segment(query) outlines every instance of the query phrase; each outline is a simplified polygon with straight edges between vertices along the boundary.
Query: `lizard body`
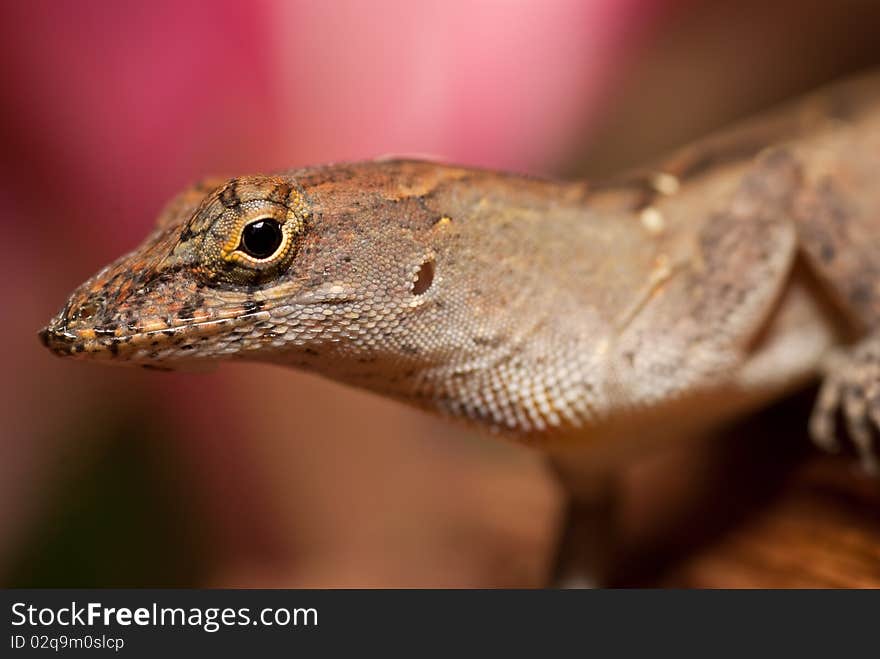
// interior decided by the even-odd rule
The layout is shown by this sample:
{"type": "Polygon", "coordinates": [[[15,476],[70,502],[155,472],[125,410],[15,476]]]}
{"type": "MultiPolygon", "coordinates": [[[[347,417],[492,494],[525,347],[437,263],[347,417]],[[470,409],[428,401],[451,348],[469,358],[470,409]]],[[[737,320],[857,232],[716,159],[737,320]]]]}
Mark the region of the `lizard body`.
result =
{"type": "Polygon", "coordinates": [[[607,183],[559,182],[416,161],[374,161],[204,182],[176,197],[161,214],[156,229],[139,248],[106,267],[77,289],[40,337],[55,354],[167,369],[207,360],[248,359],[298,367],[457,418],[541,447],[572,469],[650,440],[691,433],[778,396],[818,376],[830,353],[839,354],[812,423],[814,435],[828,446],[835,440],[829,418],[841,404],[866,465],[874,464],[868,428],[874,406],[867,385],[878,379],[871,331],[880,323],[880,185],[880,74],[842,84],[682,150],[655,167],[607,183]],[[846,357],[839,350],[856,335],[869,337],[846,357]]]}

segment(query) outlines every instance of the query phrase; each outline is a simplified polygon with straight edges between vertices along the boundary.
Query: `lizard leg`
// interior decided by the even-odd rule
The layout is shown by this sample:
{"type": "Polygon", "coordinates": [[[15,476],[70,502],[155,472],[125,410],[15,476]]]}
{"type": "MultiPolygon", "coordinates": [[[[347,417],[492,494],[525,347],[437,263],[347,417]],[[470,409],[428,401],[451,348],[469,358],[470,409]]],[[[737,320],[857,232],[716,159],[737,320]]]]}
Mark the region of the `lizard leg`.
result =
{"type": "Polygon", "coordinates": [[[841,429],[837,429],[837,417],[842,416],[846,431],[852,441],[865,470],[873,474],[880,473],[880,446],[875,438],[880,437],[880,333],[874,333],[848,350],[840,350],[831,355],[825,367],[826,374],[810,422],[810,433],[815,443],[827,451],[838,451],[841,447],[840,439],[841,429]]]}
{"type": "Polygon", "coordinates": [[[876,113],[854,113],[841,117],[840,131],[826,131],[792,149],[802,166],[802,184],[793,207],[801,254],[825,289],[828,298],[851,330],[871,331],[862,342],[833,356],[825,366],[826,376],[810,425],[812,437],[822,447],[838,450],[845,429],[865,468],[876,473],[880,470],[878,458],[880,430],[880,288],[876,284],[880,278],[880,188],[877,184],[877,173],[880,166],[880,119],[876,113]]]}
{"type": "Polygon", "coordinates": [[[594,495],[588,498],[575,497],[570,500],[558,547],[557,554],[550,582],[550,587],[571,589],[600,587],[607,578],[612,567],[616,533],[619,485],[611,474],[603,475],[594,495]]]}

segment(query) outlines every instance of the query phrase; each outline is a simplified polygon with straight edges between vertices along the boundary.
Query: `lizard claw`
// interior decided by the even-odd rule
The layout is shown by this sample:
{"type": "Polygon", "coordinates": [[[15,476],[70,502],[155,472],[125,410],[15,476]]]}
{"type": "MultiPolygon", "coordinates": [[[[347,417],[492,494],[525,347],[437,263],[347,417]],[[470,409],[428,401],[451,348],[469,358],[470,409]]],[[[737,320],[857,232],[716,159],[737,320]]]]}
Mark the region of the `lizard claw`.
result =
{"type": "Polygon", "coordinates": [[[873,475],[880,473],[879,447],[876,438],[880,436],[880,343],[875,338],[857,346],[848,354],[839,353],[832,357],[826,367],[827,374],[820,391],[810,422],[810,434],[815,444],[828,452],[839,452],[842,446],[840,436],[842,431],[836,428],[836,416],[842,416],[846,432],[853,444],[864,470],[873,475]]]}

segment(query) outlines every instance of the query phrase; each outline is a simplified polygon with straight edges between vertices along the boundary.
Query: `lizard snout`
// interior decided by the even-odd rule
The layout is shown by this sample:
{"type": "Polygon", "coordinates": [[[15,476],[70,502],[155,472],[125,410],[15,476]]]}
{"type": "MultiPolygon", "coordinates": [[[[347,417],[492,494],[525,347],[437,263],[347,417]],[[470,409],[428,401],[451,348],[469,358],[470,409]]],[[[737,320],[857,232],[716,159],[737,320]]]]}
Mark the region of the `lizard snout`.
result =
{"type": "Polygon", "coordinates": [[[120,353],[120,347],[129,339],[117,336],[110,330],[90,328],[74,329],[68,327],[64,320],[64,316],[60,316],[38,332],[38,337],[42,344],[54,354],[63,357],[78,356],[94,358],[99,357],[114,358],[120,353]]]}
{"type": "Polygon", "coordinates": [[[86,298],[80,303],[71,302],[42,329],[38,333],[38,338],[43,345],[58,356],[70,356],[79,354],[106,351],[113,332],[95,327],[92,322],[101,310],[101,305],[93,299],[86,298]]]}
{"type": "Polygon", "coordinates": [[[75,353],[77,344],[76,336],[71,334],[60,328],[54,322],[39,331],[38,336],[41,343],[52,352],[59,356],[67,356],[75,353]]]}

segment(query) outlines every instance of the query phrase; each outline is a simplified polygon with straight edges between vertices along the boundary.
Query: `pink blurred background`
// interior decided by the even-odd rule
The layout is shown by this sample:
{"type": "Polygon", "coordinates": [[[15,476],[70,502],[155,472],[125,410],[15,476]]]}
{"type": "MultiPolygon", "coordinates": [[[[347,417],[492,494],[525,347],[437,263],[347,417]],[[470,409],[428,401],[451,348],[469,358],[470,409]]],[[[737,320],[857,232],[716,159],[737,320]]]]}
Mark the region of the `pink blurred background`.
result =
{"type": "Polygon", "coordinates": [[[6,2],[0,3],[0,140],[0,194],[4,242],[0,409],[0,581],[9,585],[349,585],[540,585],[546,578],[565,501],[536,454],[481,438],[386,401],[291,371],[248,365],[225,366],[212,375],[155,374],[58,360],[40,347],[35,334],[79,281],[143,239],[165,199],[205,174],[240,174],[390,154],[426,154],[443,160],[543,174],[604,173],[650,156],[755,108],[877,59],[877,12],[868,3],[776,2],[729,3],[693,0],[275,2],[6,2]]]}

